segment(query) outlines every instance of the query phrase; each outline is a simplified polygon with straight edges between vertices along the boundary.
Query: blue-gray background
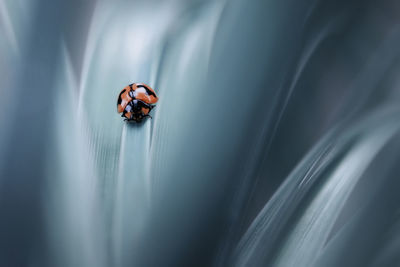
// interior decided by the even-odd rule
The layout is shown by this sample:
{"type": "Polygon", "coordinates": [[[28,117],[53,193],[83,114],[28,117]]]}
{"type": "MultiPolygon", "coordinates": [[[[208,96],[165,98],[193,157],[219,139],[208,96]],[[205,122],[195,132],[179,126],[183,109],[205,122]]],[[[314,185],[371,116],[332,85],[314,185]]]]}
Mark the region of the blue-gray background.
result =
{"type": "Polygon", "coordinates": [[[395,0],[374,1],[262,0],[164,1],[90,0],[0,0],[0,267],[39,266],[84,267],[139,266],[400,266],[400,261],[400,134],[400,3],[395,0]],[[144,82],[155,88],[160,98],[152,119],[140,125],[127,125],[116,112],[116,99],[120,90],[131,82],[144,82]]]}

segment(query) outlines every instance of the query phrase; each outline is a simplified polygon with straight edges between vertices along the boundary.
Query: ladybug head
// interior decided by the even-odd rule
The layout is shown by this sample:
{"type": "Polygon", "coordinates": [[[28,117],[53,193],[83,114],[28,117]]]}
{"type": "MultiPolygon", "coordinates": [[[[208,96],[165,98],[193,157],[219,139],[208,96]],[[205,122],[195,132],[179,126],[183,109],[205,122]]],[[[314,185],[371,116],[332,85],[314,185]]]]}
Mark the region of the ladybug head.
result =
{"type": "Polygon", "coordinates": [[[129,121],[141,122],[145,117],[150,117],[152,116],[148,115],[149,111],[155,106],[146,103],[140,100],[134,99],[127,104],[122,115],[122,117],[124,117],[129,121]]]}
{"type": "Polygon", "coordinates": [[[132,108],[133,113],[136,113],[141,111],[143,106],[146,104],[141,101],[135,99],[131,101],[130,104],[132,108]]]}

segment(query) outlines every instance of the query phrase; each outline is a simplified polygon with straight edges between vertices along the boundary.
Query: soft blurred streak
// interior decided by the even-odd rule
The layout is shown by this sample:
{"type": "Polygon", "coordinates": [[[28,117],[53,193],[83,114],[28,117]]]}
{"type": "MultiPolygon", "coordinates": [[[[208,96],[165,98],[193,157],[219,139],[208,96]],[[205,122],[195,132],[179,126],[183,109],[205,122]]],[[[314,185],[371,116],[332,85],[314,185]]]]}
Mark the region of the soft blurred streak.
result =
{"type": "MultiPolygon", "coordinates": [[[[15,100],[15,93],[7,89],[11,87],[17,75],[22,60],[20,51],[26,38],[26,34],[29,29],[29,24],[31,21],[32,5],[27,2],[25,6],[20,0],[13,1],[5,0],[0,0],[0,57],[0,119],[0,168],[6,157],[3,152],[5,151],[4,143],[9,137],[12,121],[8,119],[10,107],[15,100]]],[[[0,187],[1,185],[1,177],[0,179],[0,187]]]]}
{"type": "Polygon", "coordinates": [[[329,133],[309,154],[295,169],[255,219],[240,242],[234,255],[234,266],[260,266],[266,264],[277,266],[311,266],[318,258],[329,239],[333,227],[355,185],[377,154],[398,131],[400,126],[396,120],[399,110],[393,109],[377,111],[353,126],[343,125],[329,133]]]}
{"type": "MultiPolygon", "coordinates": [[[[6,36],[5,41],[8,42],[9,47],[14,50],[15,53],[18,49],[18,44],[16,38],[16,34],[13,26],[11,22],[8,10],[6,6],[5,0],[1,0],[0,3],[0,16],[1,22],[0,24],[2,27],[3,36],[6,36]]],[[[3,47],[7,44],[2,44],[3,47]]],[[[1,50],[4,51],[4,48],[1,50]]]]}
{"type": "Polygon", "coordinates": [[[286,242],[287,245],[283,247],[273,266],[310,266],[319,255],[326,242],[337,217],[351,192],[363,173],[380,150],[394,134],[398,130],[398,126],[389,125],[369,131],[365,137],[359,139],[335,167],[330,176],[309,205],[303,212],[302,216],[297,224],[292,226],[293,227],[286,242]]]}
{"type": "Polygon", "coordinates": [[[58,72],[59,92],[55,100],[55,108],[62,107],[63,112],[55,114],[52,119],[54,127],[54,139],[51,143],[52,150],[48,156],[51,163],[47,168],[48,182],[47,193],[49,197],[47,201],[48,212],[47,225],[50,238],[51,250],[55,256],[51,261],[54,266],[107,266],[107,256],[105,252],[103,231],[102,224],[98,222],[99,214],[99,200],[95,190],[97,183],[92,161],[89,155],[87,142],[81,137],[85,135],[80,128],[77,111],[77,98],[76,93],[77,82],[73,71],[68,53],[64,44],[62,52],[62,63],[58,72]]]}
{"type": "Polygon", "coordinates": [[[26,40],[26,36],[29,30],[29,24],[32,23],[32,16],[34,12],[35,5],[31,1],[21,0],[0,0],[0,31],[3,37],[0,41],[1,52],[6,52],[5,55],[10,54],[7,56],[19,56],[23,47],[23,41],[26,40]]]}

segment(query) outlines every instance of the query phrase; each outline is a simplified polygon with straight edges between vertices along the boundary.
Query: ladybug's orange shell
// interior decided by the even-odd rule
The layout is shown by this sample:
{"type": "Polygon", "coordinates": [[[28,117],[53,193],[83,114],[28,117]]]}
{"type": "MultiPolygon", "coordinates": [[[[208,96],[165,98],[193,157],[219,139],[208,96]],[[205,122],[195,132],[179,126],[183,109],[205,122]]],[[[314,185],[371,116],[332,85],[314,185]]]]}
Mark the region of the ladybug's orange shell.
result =
{"type": "Polygon", "coordinates": [[[118,98],[117,107],[118,113],[124,112],[123,111],[129,102],[133,100],[129,95],[129,91],[131,90],[129,86],[126,86],[120,93],[118,98]]]}
{"type": "Polygon", "coordinates": [[[155,104],[158,100],[158,98],[155,92],[151,87],[146,84],[140,83],[136,84],[133,84],[132,87],[133,91],[136,91],[136,94],[135,98],[144,102],[148,104],[155,104]],[[144,92],[138,92],[144,87],[149,90],[152,94],[147,93],[146,91],[144,92]]]}
{"type": "MultiPolygon", "coordinates": [[[[118,113],[119,113],[123,112],[129,102],[133,100],[133,99],[129,94],[130,90],[135,92],[135,99],[140,100],[148,104],[153,104],[157,102],[158,98],[155,92],[151,87],[147,85],[142,83],[137,83],[139,84],[134,83],[125,87],[120,93],[118,98],[117,107],[118,113]],[[147,92],[150,91],[150,94],[147,92]]],[[[149,110],[145,109],[143,110],[142,110],[145,115],[149,113],[149,110]]]]}

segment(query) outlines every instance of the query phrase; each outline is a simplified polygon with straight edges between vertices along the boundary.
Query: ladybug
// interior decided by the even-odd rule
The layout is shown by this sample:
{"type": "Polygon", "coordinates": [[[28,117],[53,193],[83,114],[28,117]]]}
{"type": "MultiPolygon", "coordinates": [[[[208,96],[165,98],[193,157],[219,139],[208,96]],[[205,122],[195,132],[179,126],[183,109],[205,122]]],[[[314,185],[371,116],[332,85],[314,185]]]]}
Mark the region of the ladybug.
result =
{"type": "Polygon", "coordinates": [[[118,113],[122,113],[121,117],[124,117],[126,121],[134,121],[140,123],[145,117],[150,117],[149,113],[155,106],[154,104],[159,100],[154,90],[149,86],[145,84],[141,83],[134,83],[125,87],[120,93],[118,97],[117,106],[118,113]]]}

